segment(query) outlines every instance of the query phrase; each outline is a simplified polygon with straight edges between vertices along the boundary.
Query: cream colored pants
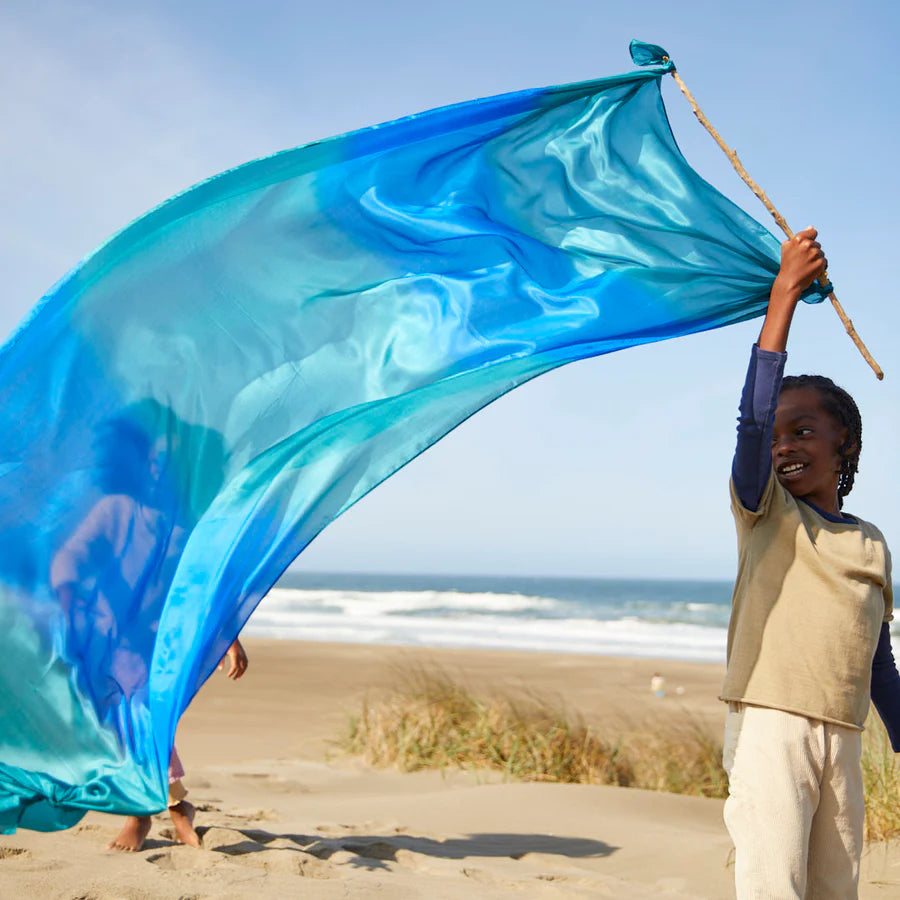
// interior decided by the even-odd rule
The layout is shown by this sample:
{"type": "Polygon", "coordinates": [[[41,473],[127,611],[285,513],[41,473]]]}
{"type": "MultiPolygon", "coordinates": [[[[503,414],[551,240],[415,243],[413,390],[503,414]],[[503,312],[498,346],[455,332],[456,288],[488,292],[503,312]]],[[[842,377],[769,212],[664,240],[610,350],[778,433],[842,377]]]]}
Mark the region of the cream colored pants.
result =
{"type": "Polygon", "coordinates": [[[725,823],[735,845],[735,881],[738,900],[855,900],[857,891],[865,812],[860,760],[862,735],[858,731],[781,711],[742,704],[729,704],[725,730],[724,763],[729,779],[729,796],[725,804],[725,823]]]}

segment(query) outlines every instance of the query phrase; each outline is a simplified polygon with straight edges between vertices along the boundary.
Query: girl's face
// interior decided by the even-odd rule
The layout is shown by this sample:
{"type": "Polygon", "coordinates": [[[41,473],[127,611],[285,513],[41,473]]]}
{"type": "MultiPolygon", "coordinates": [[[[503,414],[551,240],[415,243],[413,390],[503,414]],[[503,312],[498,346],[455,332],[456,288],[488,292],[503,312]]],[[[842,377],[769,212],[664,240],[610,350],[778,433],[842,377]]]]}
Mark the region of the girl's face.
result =
{"type": "Polygon", "coordinates": [[[808,500],[824,511],[837,515],[839,511],[837,493],[842,458],[838,451],[848,433],[822,406],[819,393],[813,386],[785,390],[780,396],[775,416],[772,444],[772,462],[779,482],[794,496],[808,500]]]}

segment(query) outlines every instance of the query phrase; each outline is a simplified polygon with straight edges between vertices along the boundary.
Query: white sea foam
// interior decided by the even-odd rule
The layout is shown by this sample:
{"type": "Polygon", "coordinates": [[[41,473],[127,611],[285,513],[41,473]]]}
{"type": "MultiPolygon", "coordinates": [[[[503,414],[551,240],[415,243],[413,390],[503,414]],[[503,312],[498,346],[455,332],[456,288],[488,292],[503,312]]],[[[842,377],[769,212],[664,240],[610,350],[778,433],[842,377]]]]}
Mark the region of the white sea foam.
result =
{"type": "Polygon", "coordinates": [[[652,622],[629,616],[605,620],[558,616],[563,604],[553,599],[514,594],[468,593],[450,591],[388,592],[276,589],[262,602],[245,629],[249,635],[287,639],[360,643],[526,650],[649,657],[697,661],[724,662],[726,629],[682,623],[652,622]]]}
{"type": "Polygon", "coordinates": [[[430,590],[424,591],[370,591],[323,589],[297,589],[275,588],[267,595],[265,602],[267,609],[288,611],[330,608],[351,616],[380,614],[384,615],[440,609],[455,612],[520,613],[528,611],[549,611],[560,605],[556,599],[521,594],[481,593],[430,590]]]}

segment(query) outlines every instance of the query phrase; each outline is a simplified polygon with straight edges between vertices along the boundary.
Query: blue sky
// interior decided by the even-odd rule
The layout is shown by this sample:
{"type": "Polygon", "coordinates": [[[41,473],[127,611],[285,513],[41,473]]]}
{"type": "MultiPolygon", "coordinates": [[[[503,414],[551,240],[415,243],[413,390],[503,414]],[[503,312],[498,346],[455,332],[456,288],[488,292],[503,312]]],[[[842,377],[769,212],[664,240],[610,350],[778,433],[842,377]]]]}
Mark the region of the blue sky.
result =
{"type": "MultiPolygon", "coordinates": [[[[819,226],[839,297],[887,374],[877,383],[828,307],[802,308],[796,319],[787,370],[827,373],[853,393],[863,412],[864,442],[860,475],[846,508],[881,525],[890,543],[900,546],[897,410],[900,406],[900,327],[895,271],[900,251],[896,43],[900,14],[889,2],[793,4],[622,3],[509,0],[367,4],[354,0],[330,2],[180,3],[5,2],[0,10],[0,269],[0,332],[6,334],[54,281],[110,234],[168,196],[231,166],[271,152],[435,106],[522,88],[593,78],[630,69],[627,45],[632,36],[666,46],[706,113],[794,227],[819,226]]],[[[726,489],[738,392],[758,321],[576,364],[526,385],[479,414],[379,488],[323,533],[297,563],[304,568],[343,571],[415,571],[659,577],[728,578],[735,558],[726,489]]],[[[775,225],[695,119],[670,78],[663,88],[675,136],[698,172],[774,231],[775,225]]]]}

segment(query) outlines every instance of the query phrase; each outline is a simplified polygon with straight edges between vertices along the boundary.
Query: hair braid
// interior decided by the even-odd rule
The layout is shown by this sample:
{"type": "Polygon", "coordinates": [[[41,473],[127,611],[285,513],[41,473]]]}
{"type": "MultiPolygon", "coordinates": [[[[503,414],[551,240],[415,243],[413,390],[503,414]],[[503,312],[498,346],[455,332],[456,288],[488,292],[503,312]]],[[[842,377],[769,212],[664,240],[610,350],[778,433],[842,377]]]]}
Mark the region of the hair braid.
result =
{"type": "Polygon", "coordinates": [[[852,489],[857,471],[862,443],[862,429],[860,412],[855,402],[850,394],[827,377],[819,375],[786,376],[782,381],[781,392],[806,387],[813,388],[819,393],[823,409],[842,427],[846,429],[848,435],[837,451],[841,458],[841,465],[838,489],[838,506],[842,508],[844,498],[852,489]]]}

